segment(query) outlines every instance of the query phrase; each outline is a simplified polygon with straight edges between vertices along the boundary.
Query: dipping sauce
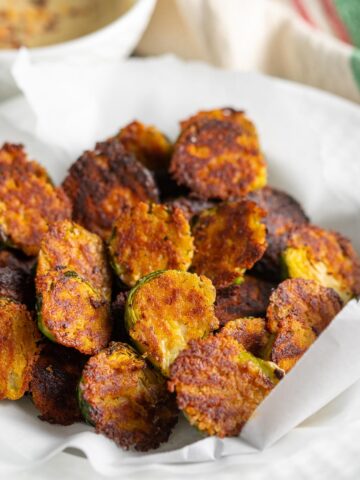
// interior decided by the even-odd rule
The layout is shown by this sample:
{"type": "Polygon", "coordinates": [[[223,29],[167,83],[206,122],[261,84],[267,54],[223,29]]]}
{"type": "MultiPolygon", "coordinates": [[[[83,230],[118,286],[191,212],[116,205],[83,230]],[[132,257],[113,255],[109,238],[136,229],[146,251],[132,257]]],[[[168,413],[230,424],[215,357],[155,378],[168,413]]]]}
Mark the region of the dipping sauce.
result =
{"type": "Polygon", "coordinates": [[[97,30],[109,24],[124,13],[134,4],[136,0],[0,0],[0,49],[7,49],[18,48],[22,46],[35,47],[52,45],[81,37],[97,30]]]}

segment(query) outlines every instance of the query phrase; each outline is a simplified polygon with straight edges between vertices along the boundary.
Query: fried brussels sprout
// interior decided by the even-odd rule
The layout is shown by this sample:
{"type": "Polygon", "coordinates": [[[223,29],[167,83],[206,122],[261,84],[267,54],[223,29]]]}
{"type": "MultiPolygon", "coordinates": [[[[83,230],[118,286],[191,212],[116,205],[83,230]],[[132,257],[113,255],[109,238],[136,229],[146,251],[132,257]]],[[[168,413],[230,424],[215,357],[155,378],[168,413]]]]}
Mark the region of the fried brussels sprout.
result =
{"type": "Polygon", "coordinates": [[[75,272],[70,271],[64,272],[51,272],[45,275],[36,277],[38,325],[41,332],[51,340],[65,346],[74,348],[87,355],[93,355],[106,346],[110,339],[112,329],[109,304],[100,292],[95,289],[75,272]]]}
{"type": "Polygon", "coordinates": [[[152,175],[132,154],[127,152],[121,143],[117,139],[106,142],[98,143],[94,151],[86,151],[71,167],[68,175],[63,184],[64,189],[73,203],[73,218],[76,222],[107,240],[111,233],[113,223],[120,211],[126,207],[132,206],[139,201],[158,201],[158,191],[152,175]]]}
{"type": "Polygon", "coordinates": [[[251,192],[247,198],[257,203],[267,214],[264,221],[267,229],[267,248],[265,253],[260,260],[254,267],[254,271],[267,278],[277,280],[281,280],[281,254],[284,249],[288,236],[295,225],[306,224],[310,221],[299,204],[296,200],[286,193],[270,187],[264,187],[264,188],[251,192]]]}
{"type": "Polygon", "coordinates": [[[280,284],[270,297],[270,302],[267,312],[267,327],[270,332],[275,334],[271,350],[271,359],[287,372],[289,371],[342,308],[343,304],[339,296],[333,289],[324,287],[312,280],[298,278],[286,280],[280,284]]]}
{"type": "Polygon", "coordinates": [[[162,272],[156,272],[145,277],[132,289],[127,299],[125,321],[130,337],[141,353],[145,353],[148,359],[167,377],[170,366],[181,350],[185,348],[191,339],[204,337],[219,326],[214,313],[215,289],[208,278],[185,272],[170,270],[162,272]]]}
{"type": "Polygon", "coordinates": [[[195,245],[195,252],[192,264],[192,268],[196,273],[205,275],[210,278],[217,288],[224,287],[243,280],[245,270],[251,268],[262,256],[266,248],[266,230],[262,220],[265,214],[261,208],[253,202],[245,200],[240,200],[232,202],[224,203],[215,208],[201,212],[193,229],[195,245]]]}
{"type": "Polygon", "coordinates": [[[120,141],[127,151],[135,155],[136,159],[142,163],[147,169],[154,171],[165,170],[168,168],[172,150],[172,145],[167,137],[156,128],[153,126],[147,126],[138,121],[134,121],[122,128],[114,138],[120,141]]]}
{"type": "Polygon", "coordinates": [[[37,272],[37,276],[43,276],[51,272],[63,270],[67,270],[74,271],[102,294],[104,299],[110,300],[111,294],[111,273],[108,264],[105,247],[101,239],[95,234],[91,233],[79,225],[70,221],[66,220],[52,224],[42,241],[38,259],[37,272]]]}
{"type": "Polygon", "coordinates": [[[333,288],[346,303],[350,298],[360,295],[360,259],[349,240],[337,233],[320,228],[313,225],[303,225],[298,227],[292,232],[287,241],[286,247],[282,255],[284,267],[284,276],[292,278],[302,278],[314,280],[326,287],[333,288]]]}
{"type": "Polygon", "coordinates": [[[259,144],[255,128],[248,119],[244,118],[244,114],[237,112],[230,116],[206,114],[199,118],[183,122],[184,129],[176,142],[170,165],[170,173],[178,184],[187,186],[196,196],[206,199],[218,199],[225,200],[245,195],[251,191],[263,187],[266,183],[266,165],[259,144]],[[238,120],[233,119],[237,116],[238,120]]]}
{"type": "Polygon", "coordinates": [[[159,270],[176,269],[185,271],[189,268],[193,255],[193,241],[188,222],[180,209],[172,208],[157,204],[148,204],[141,202],[132,208],[122,212],[114,224],[113,233],[109,242],[109,249],[115,271],[122,281],[129,286],[135,285],[138,280],[148,274],[159,270]]]}
{"type": "Polygon", "coordinates": [[[37,358],[38,352],[38,343],[40,336],[35,324],[30,314],[25,306],[9,298],[4,297],[0,297],[0,399],[16,400],[22,397],[28,389],[33,366],[37,358]]]}
{"type": "Polygon", "coordinates": [[[37,255],[42,237],[48,228],[48,223],[54,221],[71,217],[71,206],[69,201],[62,189],[54,187],[44,168],[34,161],[29,161],[22,145],[18,145],[5,143],[0,150],[0,243],[22,250],[27,255],[37,255]]]}
{"type": "Polygon", "coordinates": [[[177,411],[175,399],[166,389],[166,382],[159,372],[148,366],[144,358],[140,356],[128,345],[118,342],[112,342],[108,348],[89,359],[84,369],[78,390],[81,409],[87,422],[95,426],[97,433],[102,433],[125,449],[133,448],[140,451],[146,451],[157,447],[163,442],[167,441],[172,429],[177,421],[177,411]]]}
{"type": "Polygon", "coordinates": [[[245,350],[243,346],[234,338],[219,334],[210,336],[201,340],[192,340],[189,344],[188,348],[182,351],[171,367],[168,385],[169,390],[176,393],[177,403],[192,425],[196,426],[199,430],[209,435],[216,435],[220,437],[237,436],[247,421],[261,402],[270,392],[282,377],[284,372],[274,364],[257,358],[245,350]]]}
{"type": "Polygon", "coordinates": [[[228,287],[217,289],[215,308],[215,313],[221,326],[232,320],[243,317],[260,317],[265,315],[271,293],[275,286],[275,284],[247,275],[245,275],[243,282],[238,285],[232,285],[228,287]]]}
{"type": "Polygon", "coordinates": [[[42,345],[39,357],[34,365],[30,387],[33,402],[35,406],[41,414],[40,419],[54,424],[69,425],[81,421],[81,415],[77,397],[77,388],[81,375],[83,367],[87,358],[75,350],[60,346],[50,342],[42,345]]]}
{"type": "Polygon", "coordinates": [[[190,222],[199,214],[204,210],[212,208],[216,206],[216,203],[213,201],[208,201],[200,199],[189,197],[184,196],[180,196],[180,197],[169,199],[165,202],[167,206],[173,207],[180,208],[187,219],[190,222]]]}
{"type": "Polygon", "coordinates": [[[218,335],[223,335],[227,337],[231,337],[241,343],[246,350],[256,356],[261,358],[270,340],[270,334],[266,327],[266,322],[264,318],[254,317],[242,317],[228,322],[220,331],[218,335]]]}

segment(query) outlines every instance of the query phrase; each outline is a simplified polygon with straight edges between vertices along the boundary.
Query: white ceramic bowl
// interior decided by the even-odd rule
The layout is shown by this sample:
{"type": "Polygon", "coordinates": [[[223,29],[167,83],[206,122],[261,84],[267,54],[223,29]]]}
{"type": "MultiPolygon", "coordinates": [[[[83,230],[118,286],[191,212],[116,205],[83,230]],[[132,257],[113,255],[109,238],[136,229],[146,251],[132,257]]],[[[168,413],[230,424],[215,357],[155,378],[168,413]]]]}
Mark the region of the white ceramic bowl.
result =
{"type": "MultiPolygon", "coordinates": [[[[120,59],[125,57],[134,49],[147,25],[150,19],[156,0],[135,0],[134,5],[122,15],[106,26],[96,31],[73,40],[45,47],[38,47],[29,49],[32,61],[36,62],[69,59],[73,61],[84,61],[98,58],[103,59],[120,59]]],[[[17,49],[0,49],[0,100],[3,100],[17,93],[17,89],[11,74],[11,68],[18,54],[17,49]]]]}

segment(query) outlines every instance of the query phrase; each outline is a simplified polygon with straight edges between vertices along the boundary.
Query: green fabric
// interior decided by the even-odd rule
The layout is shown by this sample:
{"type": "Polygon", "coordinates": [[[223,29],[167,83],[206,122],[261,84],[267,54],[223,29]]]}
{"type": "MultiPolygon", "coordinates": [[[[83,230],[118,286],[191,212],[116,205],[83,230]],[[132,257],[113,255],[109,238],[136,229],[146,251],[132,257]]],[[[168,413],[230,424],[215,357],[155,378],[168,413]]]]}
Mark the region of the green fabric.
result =
{"type": "Polygon", "coordinates": [[[350,59],[350,62],[354,78],[360,91],[360,49],[353,49],[353,52],[350,59]]]}
{"type": "Polygon", "coordinates": [[[360,48],[360,0],[333,0],[334,4],[341,19],[345,26],[352,41],[353,45],[360,48]]]}

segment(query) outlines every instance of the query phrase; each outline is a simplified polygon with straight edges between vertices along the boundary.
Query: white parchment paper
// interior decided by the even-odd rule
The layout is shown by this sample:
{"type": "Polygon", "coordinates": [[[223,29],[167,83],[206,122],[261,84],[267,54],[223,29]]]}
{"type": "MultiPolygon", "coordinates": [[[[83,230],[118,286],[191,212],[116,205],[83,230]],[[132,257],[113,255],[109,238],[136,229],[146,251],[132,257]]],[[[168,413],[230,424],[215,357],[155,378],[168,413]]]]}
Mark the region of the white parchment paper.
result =
{"type": "MultiPolygon", "coordinates": [[[[94,143],[114,133],[124,124],[136,118],[146,123],[153,123],[173,138],[177,136],[179,120],[198,110],[221,106],[244,108],[257,124],[270,172],[270,184],[285,189],[300,201],[313,221],[323,226],[337,229],[352,239],[356,248],[360,250],[360,109],[354,105],[314,90],[256,75],[220,71],[198,63],[185,64],[171,57],[144,60],[136,59],[120,64],[87,65],[53,64],[32,65],[27,52],[22,51],[14,69],[15,79],[26,97],[11,102],[0,109],[0,141],[23,141],[33,156],[46,166],[56,182],[61,182],[69,166],[84,149],[93,147],[94,143]]],[[[168,470],[181,463],[182,474],[202,472],[224,462],[261,463],[286,455],[328,430],[331,434],[344,426],[360,423],[360,348],[360,305],[354,300],[348,304],[316,342],[257,410],[238,438],[204,438],[181,419],[169,442],[156,451],[145,454],[123,451],[85,425],[65,427],[53,426],[39,421],[34,408],[27,398],[17,402],[0,402],[0,471],[25,468],[42,461],[67,447],[74,447],[83,451],[97,470],[108,476],[147,468],[154,463],[168,470]],[[216,459],[223,459],[216,463],[207,463],[216,459]]]]}

